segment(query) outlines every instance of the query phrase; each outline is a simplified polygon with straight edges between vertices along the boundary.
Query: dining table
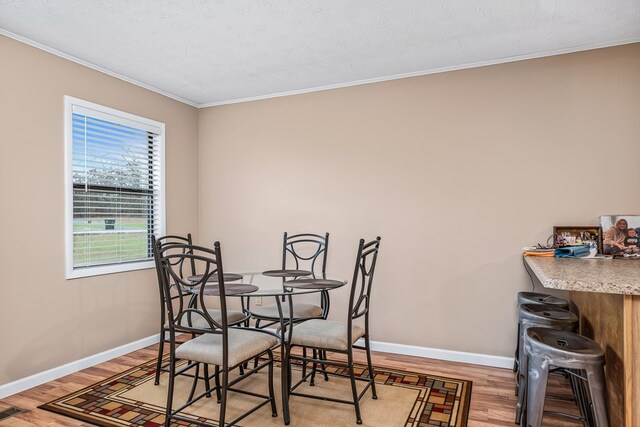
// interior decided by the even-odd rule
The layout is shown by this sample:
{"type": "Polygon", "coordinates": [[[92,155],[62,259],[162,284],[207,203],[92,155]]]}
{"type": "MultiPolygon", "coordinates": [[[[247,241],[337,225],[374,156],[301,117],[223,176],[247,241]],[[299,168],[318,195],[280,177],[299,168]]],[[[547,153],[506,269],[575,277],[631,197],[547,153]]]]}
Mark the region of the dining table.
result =
{"type": "MultiPolygon", "coordinates": [[[[289,395],[289,369],[287,369],[289,356],[288,350],[294,324],[307,320],[293,317],[293,303],[294,297],[312,294],[321,293],[328,303],[328,292],[345,286],[349,281],[336,278],[326,273],[316,273],[306,270],[295,270],[277,269],[258,272],[234,273],[223,273],[225,296],[242,298],[241,303],[243,311],[250,315],[250,301],[260,301],[272,299],[277,306],[279,317],[279,324],[276,330],[280,337],[281,369],[281,389],[283,416],[285,425],[290,424],[289,395]],[[288,302],[288,313],[284,309],[284,302],[288,302]]],[[[212,274],[202,293],[209,296],[218,296],[220,292],[217,274],[212,274]]],[[[195,275],[188,278],[191,282],[199,280],[203,276],[195,275]]]]}

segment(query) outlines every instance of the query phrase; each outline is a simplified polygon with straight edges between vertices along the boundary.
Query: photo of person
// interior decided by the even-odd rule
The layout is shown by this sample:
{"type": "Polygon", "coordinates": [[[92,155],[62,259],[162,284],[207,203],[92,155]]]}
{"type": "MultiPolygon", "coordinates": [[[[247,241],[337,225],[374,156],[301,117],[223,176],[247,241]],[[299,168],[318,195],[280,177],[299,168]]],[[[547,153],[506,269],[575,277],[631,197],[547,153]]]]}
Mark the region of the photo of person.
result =
{"type": "Polygon", "coordinates": [[[640,253],[640,239],[637,234],[636,229],[632,228],[628,228],[627,232],[627,236],[624,241],[624,245],[626,248],[623,252],[630,254],[636,254],[640,253]]]}
{"type": "Polygon", "coordinates": [[[610,254],[614,255],[622,253],[626,248],[624,243],[627,236],[627,230],[628,224],[625,219],[620,219],[616,221],[615,225],[610,228],[604,233],[603,246],[603,250],[605,254],[610,254]]]}

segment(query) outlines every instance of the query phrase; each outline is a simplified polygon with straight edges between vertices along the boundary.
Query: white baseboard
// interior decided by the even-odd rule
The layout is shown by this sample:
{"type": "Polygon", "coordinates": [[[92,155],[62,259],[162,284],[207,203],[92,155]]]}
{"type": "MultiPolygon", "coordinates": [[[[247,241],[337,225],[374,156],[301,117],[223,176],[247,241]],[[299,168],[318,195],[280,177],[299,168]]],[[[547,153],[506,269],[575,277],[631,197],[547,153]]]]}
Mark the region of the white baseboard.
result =
{"type": "MultiPolygon", "coordinates": [[[[514,358],[487,354],[473,353],[408,345],[391,343],[375,341],[371,341],[371,350],[397,354],[415,356],[455,362],[457,362],[503,368],[513,368],[514,358]]],[[[364,344],[362,340],[359,340],[358,344],[364,344]]]]}
{"type": "MultiPolygon", "coordinates": [[[[66,364],[4,385],[0,385],[0,399],[23,391],[81,370],[160,342],[157,334],[152,336],[66,364]]],[[[375,351],[414,356],[457,362],[511,369],[513,365],[513,358],[509,357],[449,350],[375,341],[371,341],[371,349],[375,351]]],[[[357,344],[363,344],[362,339],[357,344]]]]}
{"type": "Polygon", "coordinates": [[[154,344],[159,342],[159,333],[152,336],[99,353],[82,359],[23,378],[10,383],[0,385],[0,399],[23,391],[81,370],[129,353],[154,344]]]}

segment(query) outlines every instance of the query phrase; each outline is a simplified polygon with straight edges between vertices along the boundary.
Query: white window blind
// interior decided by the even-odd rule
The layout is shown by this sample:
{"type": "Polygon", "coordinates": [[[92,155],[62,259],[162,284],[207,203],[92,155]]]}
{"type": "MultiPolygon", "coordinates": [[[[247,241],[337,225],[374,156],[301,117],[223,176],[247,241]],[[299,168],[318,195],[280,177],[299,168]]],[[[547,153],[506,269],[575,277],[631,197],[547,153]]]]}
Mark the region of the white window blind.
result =
{"type": "Polygon", "coordinates": [[[152,259],[151,236],[164,234],[163,179],[162,175],[163,129],[162,124],[145,119],[70,98],[70,107],[67,112],[70,117],[67,130],[71,135],[67,160],[69,169],[72,212],[71,242],[72,249],[71,258],[68,262],[68,276],[73,277],[127,270],[146,267],[152,259]],[[141,262],[147,262],[138,268],[134,265],[141,262]]]}

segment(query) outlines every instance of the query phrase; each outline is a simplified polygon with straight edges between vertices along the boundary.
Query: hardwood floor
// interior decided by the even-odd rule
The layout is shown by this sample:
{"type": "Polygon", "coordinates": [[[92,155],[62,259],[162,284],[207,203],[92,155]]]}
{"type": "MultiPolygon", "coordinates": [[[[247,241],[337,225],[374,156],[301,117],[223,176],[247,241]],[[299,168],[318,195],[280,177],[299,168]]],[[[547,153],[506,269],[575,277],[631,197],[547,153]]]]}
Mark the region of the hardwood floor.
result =
{"type": "MultiPolygon", "coordinates": [[[[469,423],[469,427],[481,427],[514,426],[514,409],[515,405],[514,386],[514,376],[511,370],[435,360],[416,357],[374,352],[373,356],[374,364],[399,369],[467,379],[473,381],[469,423]]],[[[0,410],[13,406],[17,406],[27,411],[0,422],[0,426],[22,427],[45,426],[57,427],[66,426],[92,426],[92,424],[79,421],[38,409],[37,406],[72,392],[147,361],[156,358],[157,346],[152,346],[67,376],[6,398],[0,401],[0,410]]],[[[581,422],[555,416],[545,416],[544,426],[556,427],[582,426],[581,422]]],[[[550,385],[549,393],[566,395],[569,391],[568,385],[563,378],[554,376],[550,385]]],[[[548,399],[546,409],[559,410],[576,413],[575,407],[572,403],[548,399]]],[[[356,360],[364,362],[364,355],[358,353],[356,360]]]]}

